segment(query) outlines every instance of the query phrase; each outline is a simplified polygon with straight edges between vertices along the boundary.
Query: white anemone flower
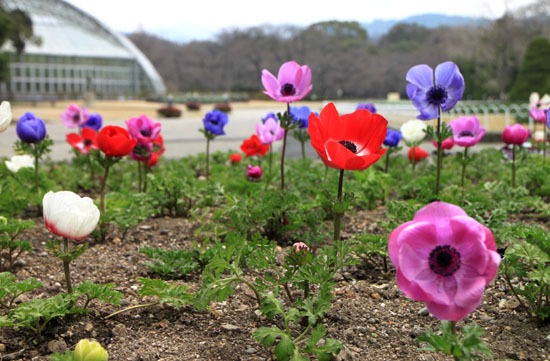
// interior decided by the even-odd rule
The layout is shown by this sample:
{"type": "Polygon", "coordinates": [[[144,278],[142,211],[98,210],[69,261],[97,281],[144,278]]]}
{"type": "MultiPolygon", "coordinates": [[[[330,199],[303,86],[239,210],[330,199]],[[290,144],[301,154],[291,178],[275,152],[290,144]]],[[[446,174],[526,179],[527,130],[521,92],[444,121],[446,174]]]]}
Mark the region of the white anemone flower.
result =
{"type": "Polygon", "coordinates": [[[11,122],[12,118],[11,106],[9,102],[6,101],[2,101],[0,105],[0,133],[3,132],[8,129],[9,126],[11,122]]]}
{"type": "Polygon", "coordinates": [[[403,140],[410,146],[416,146],[424,139],[426,126],[425,122],[415,119],[414,120],[410,120],[406,122],[401,126],[400,131],[401,131],[403,140]]]}
{"type": "Polygon", "coordinates": [[[16,155],[12,156],[10,160],[5,162],[6,167],[12,172],[14,173],[18,172],[21,168],[34,168],[34,158],[29,155],[25,154],[21,155],[16,155]]]}
{"type": "Polygon", "coordinates": [[[95,229],[100,217],[100,213],[97,207],[89,197],[82,197],[70,191],[63,191],[55,192],[49,191],[43,198],[43,213],[46,225],[49,231],[57,235],[78,241],[85,238],[95,229]]]}
{"type": "Polygon", "coordinates": [[[542,95],[542,99],[539,94],[540,93],[534,92],[530,94],[529,102],[530,108],[536,107],[537,108],[545,110],[549,108],[550,106],[550,95],[546,94],[542,95]]]}

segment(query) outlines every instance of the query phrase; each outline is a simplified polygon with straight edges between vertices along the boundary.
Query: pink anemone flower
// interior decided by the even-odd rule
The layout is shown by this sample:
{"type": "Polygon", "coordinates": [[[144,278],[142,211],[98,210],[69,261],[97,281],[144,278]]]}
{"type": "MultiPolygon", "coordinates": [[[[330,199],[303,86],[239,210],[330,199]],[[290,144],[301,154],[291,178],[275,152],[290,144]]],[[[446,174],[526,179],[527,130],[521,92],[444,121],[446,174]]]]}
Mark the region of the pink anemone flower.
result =
{"type": "Polygon", "coordinates": [[[285,130],[281,127],[280,122],[276,119],[270,117],[263,123],[256,123],[256,131],[259,138],[262,144],[271,145],[275,141],[282,139],[284,135],[285,130]]]}
{"type": "Polygon", "coordinates": [[[61,114],[62,121],[67,128],[75,128],[83,125],[89,120],[89,115],[86,107],[82,107],[82,111],[79,106],[75,104],[70,104],[65,111],[65,112],[61,114]]]}
{"type": "Polygon", "coordinates": [[[464,116],[450,121],[449,125],[452,129],[453,133],[453,137],[454,143],[460,146],[465,147],[470,147],[475,145],[484,137],[485,133],[485,128],[480,125],[479,119],[475,116],[468,117],[464,116]]]}
{"type": "Polygon", "coordinates": [[[507,144],[511,144],[521,146],[527,139],[529,137],[530,131],[522,126],[521,124],[515,124],[506,126],[502,133],[502,138],[503,142],[507,144]]]}
{"type": "Polygon", "coordinates": [[[142,116],[131,118],[125,122],[129,132],[132,138],[136,139],[139,143],[150,143],[154,141],[159,135],[161,130],[161,123],[154,121],[145,115],[140,115],[142,116]]]}
{"type": "Polygon", "coordinates": [[[264,93],[279,102],[290,103],[303,99],[312,89],[311,80],[311,69],[306,65],[301,66],[293,60],[285,63],[280,67],[277,78],[266,69],[262,70],[262,83],[265,89],[264,93]]]}
{"type": "Polygon", "coordinates": [[[490,230],[466,214],[460,207],[442,202],[433,202],[417,212],[413,220],[402,224],[389,235],[389,252],[390,258],[395,267],[398,286],[409,297],[415,300],[425,302],[428,309],[434,316],[442,320],[455,321],[461,320],[480,305],[485,287],[495,278],[501,258],[497,252],[494,239],[490,230]]]}

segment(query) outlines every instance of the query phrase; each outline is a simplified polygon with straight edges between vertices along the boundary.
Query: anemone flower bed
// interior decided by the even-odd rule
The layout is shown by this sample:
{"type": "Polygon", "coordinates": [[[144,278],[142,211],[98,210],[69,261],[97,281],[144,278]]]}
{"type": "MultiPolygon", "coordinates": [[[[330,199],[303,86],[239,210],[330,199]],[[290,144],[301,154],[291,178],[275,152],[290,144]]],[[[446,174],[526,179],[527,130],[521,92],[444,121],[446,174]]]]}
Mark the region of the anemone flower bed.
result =
{"type": "MultiPolygon", "coordinates": [[[[290,61],[281,66],[277,79],[265,69],[262,79],[269,97],[286,104],[286,112],[267,115],[248,139],[244,139],[239,151],[210,153],[210,141],[231,132],[231,119],[220,111],[210,112],[203,118],[206,153],[168,161],[161,158],[165,148],[161,124],[146,116],[128,117],[126,128],[103,124],[73,103],[62,116],[65,126],[79,131],[67,135],[67,149],[74,148],[72,161],[55,163],[46,158],[51,144],[45,124],[36,114],[26,113],[18,122],[14,157],[0,165],[0,359],[69,361],[146,360],[396,360],[549,359],[550,307],[550,238],[549,233],[550,167],[543,154],[528,151],[529,131],[518,124],[503,131],[503,149],[475,149],[483,134],[475,117],[427,128],[421,121],[406,122],[400,131],[389,129],[387,120],[372,107],[360,106],[353,114],[340,114],[332,102],[317,112],[296,105],[312,88],[310,67],[290,61]],[[320,159],[285,159],[286,140],[289,132],[304,146],[313,146],[320,159]],[[427,133],[438,146],[437,161],[417,145],[427,133]],[[466,148],[452,156],[441,151],[451,143],[466,148]],[[397,154],[401,138],[410,147],[407,158],[397,154]],[[282,153],[273,152],[273,143],[283,141],[282,153]]],[[[432,96],[430,119],[456,104],[442,102],[448,94],[438,85],[427,90],[432,96]]],[[[1,106],[2,121],[11,122],[11,107],[1,106]]],[[[463,89],[462,77],[453,63],[453,73],[463,89]]],[[[423,100],[417,96],[408,86],[413,103],[423,100]]]]}

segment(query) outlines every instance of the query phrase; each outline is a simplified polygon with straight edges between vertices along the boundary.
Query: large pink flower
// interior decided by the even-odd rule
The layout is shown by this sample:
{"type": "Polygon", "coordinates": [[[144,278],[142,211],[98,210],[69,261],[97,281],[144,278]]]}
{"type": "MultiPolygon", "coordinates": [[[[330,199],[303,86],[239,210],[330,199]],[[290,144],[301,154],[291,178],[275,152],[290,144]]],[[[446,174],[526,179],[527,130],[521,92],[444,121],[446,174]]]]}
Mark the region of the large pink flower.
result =
{"type": "Polygon", "coordinates": [[[480,125],[479,119],[475,116],[468,117],[464,116],[456,119],[451,120],[449,125],[452,129],[453,133],[453,137],[454,143],[460,146],[465,147],[470,147],[475,145],[484,137],[485,133],[485,128],[480,125]]]}
{"type": "Polygon", "coordinates": [[[433,202],[417,212],[412,221],[402,224],[389,235],[389,254],[392,262],[396,268],[397,283],[401,290],[412,299],[425,302],[429,311],[438,318],[451,321],[457,321],[462,319],[478,307],[481,302],[484,290],[497,273],[500,257],[496,251],[495,241],[490,230],[470,217],[458,206],[441,202],[433,202]]]}
{"type": "Polygon", "coordinates": [[[154,121],[145,115],[141,115],[141,116],[129,119],[125,122],[129,132],[132,138],[136,139],[139,143],[150,143],[158,137],[160,133],[161,129],[161,123],[154,121]]]}
{"type": "Polygon", "coordinates": [[[526,141],[529,136],[529,130],[525,128],[520,124],[510,125],[506,126],[502,133],[502,138],[503,142],[507,144],[511,144],[520,146],[526,141]]]}
{"type": "Polygon", "coordinates": [[[256,131],[259,138],[263,145],[264,144],[270,145],[275,141],[282,139],[284,135],[285,130],[281,127],[280,122],[276,119],[270,117],[263,123],[256,123],[256,131]]]}
{"type": "Polygon", "coordinates": [[[87,122],[89,118],[89,115],[86,107],[82,107],[82,111],[79,106],[75,104],[70,104],[65,111],[61,116],[62,120],[64,124],[67,128],[75,128],[81,126],[87,122]]]}
{"type": "Polygon", "coordinates": [[[306,96],[312,89],[311,82],[311,69],[306,65],[301,66],[293,60],[285,63],[280,67],[277,78],[266,69],[262,70],[262,79],[261,79],[265,89],[264,93],[271,97],[273,99],[280,102],[289,103],[300,100],[306,96]]]}

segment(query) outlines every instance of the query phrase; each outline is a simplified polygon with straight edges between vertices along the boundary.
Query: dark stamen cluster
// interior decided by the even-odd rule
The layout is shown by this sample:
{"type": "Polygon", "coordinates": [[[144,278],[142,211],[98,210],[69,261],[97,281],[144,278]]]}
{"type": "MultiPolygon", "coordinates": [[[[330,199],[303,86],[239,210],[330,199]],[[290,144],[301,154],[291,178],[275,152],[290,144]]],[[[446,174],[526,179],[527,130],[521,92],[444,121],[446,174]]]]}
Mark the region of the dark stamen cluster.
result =
{"type": "Polygon", "coordinates": [[[89,139],[84,139],[83,142],[83,144],[87,147],[92,145],[93,143],[93,141],[89,139]]]}
{"type": "Polygon", "coordinates": [[[437,85],[431,88],[430,89],[426,94],[426,98],[429,103],[435,105],[439,106],[447,101],[448,97],[447,91],[444,87],[437,85]]]}
{"type": "Polygon", "coordinates": [[[284,96],[292,96],[296,94],[296,89],[293,84],[289,83],[285,83],[281,88],[281,95],[284,96]]]}
{"type": "Polygon", "coordinates": [[[472,132],[468,131],[462,131],[461,133],[460,131],[459,138],[462,137],[474,137],[474,134],[472,132]]]}
{"type": "Polygon", "coordinates": [[[151,134],[151,130],[147,129],[143,129],[140,131],[141,135],[142,135],[146,137],[149,137],[151,134]]]}
{"type": "Polygon", "coordinates": [[[453,275],[460,267],[461,263],[461,257],[459,252],[454,248],[448,245],[438,246],[432,250],[429,256],[429,265],[431,270],[436,273],[440,275],[445,277],[453,275]]]}
{"type": "Polygon", "coordinates": [[[353,153],[356,154],[358,150],[357,151],[357,147],[353,142],[345,140],[341,140],[343,141],[338,141],[340,142],[338,143],[342,145],[353,153]]]}

